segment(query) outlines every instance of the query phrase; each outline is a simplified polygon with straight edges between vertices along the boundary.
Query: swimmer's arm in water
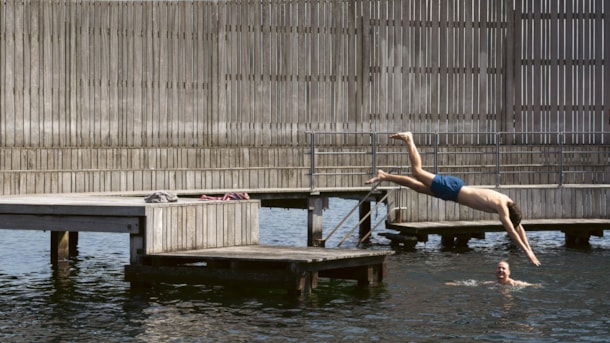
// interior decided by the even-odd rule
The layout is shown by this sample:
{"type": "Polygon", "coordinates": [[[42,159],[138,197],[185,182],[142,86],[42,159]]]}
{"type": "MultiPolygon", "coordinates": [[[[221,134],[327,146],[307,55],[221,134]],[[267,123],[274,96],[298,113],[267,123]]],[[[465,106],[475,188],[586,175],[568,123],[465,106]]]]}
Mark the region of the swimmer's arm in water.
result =
{"type": "Polygon", "coordinates": [[[477,286],[481,283],[475,280],[465,280],[463,281],[456,281],[446,282],[445,285],[452,286],[466,286],[470,287],[477,286]]]}
{"type": "Polygon", "coordinates": [[[525,287],[533,287],[538,288],[542,287],[542,284],[538,283],[534,284],[523,281],[513,280],[514,281],[510,284],[514,286],[525,287]]]}
{"type": "MultiPolygon", "coordinates": [[[[522,281],[512,280],[512,282],[508,285],[512,286],[525,287],[529,287],[529,286],[537,288],[543,287],[541,283],[534,284],[522,281]]],[[[472,283],[474,282],[469,282],[459,281],[457,282],[454,281],[450,282],[445,282],[445,285],[450,286],[475,286],[477,285],[472,283]]],[[[503,285],[495,281],[484,281],[477,284],[481,285],[503,285]]]]}

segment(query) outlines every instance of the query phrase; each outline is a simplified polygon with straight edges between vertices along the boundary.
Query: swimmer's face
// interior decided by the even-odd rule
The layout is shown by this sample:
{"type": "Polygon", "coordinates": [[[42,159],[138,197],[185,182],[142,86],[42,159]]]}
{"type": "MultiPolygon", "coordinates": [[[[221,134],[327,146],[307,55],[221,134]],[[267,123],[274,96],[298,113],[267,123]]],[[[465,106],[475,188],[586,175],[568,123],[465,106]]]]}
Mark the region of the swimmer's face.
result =
{"type": "Polygon", "coordinates": [[[496,276],[498,280],[505,280],[509,278],[510,274],[510,268],[507,262],[499,262],[497,266],[496,272],[496,276]]]}

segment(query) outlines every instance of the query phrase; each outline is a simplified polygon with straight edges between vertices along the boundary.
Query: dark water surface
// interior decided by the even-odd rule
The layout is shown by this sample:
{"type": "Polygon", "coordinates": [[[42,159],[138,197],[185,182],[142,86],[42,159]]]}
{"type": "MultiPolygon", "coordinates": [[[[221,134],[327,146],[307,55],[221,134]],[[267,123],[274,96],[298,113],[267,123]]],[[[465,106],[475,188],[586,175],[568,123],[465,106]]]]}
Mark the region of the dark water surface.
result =
{"type": "MultiPolygon", "coordinates": [[[[80,233],[79,255],[70,262],[68,268],[53,270],[49,264],[49,232],[0,230],[0,342],[343,342],[433,342],[437,341],[548,342],[606,342],[610,336],[610,239],[592,237],[590,249],[578,250],[565,248],[561,232],[529,233],[531,244],[543,264],[539,269],[529,265],[524,256],[512,246],[504,234],[489,234],[485,240],[472,242],[468,251],[444,251],[439,248],[439,238],[434,237],[425,245],[420,243],[415,251],[399,251],[388,259],[389,274],[381,288],[362,289],[347,281],[322,281],[318,289],[308,298],[290,299],[281,291],[243,290],[204,286],[162,285],[143,291],[131,290],[128,283],[123,282],[123,266],[129,262],[129,244],[127,235],[80,233]],[[501,259],[510,259],[514,278],[544,284],[542,288],[510,288],[479,285],[482,281],[493,280],[495,265],[501,259]],[[462,286],[446,286],[446,281],[458,281],[462,286]]],[[[306,241],[306,212],[297,210],[261,209],[261,243],[303,246],[306,241]]],[[[331,209],[324,213],[325,235],[355,203],[332,198],[331,209]]],[[[351,220],[328,242],[331,247],[355,224],[351,220]]],[[[370,249],[390,249],[385,239],[374,237],[370,249]]],[[[343,247],[355,247],[353,238],[345,243],[343,247]]]]}

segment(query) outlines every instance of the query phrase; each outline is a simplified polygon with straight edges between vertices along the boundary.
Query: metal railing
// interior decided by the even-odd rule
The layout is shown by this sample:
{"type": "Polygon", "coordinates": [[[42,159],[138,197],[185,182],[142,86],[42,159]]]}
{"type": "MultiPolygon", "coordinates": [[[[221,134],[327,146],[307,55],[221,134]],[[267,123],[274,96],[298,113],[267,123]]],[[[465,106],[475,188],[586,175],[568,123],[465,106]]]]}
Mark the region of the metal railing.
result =
{"type": "MultiPolygon", "coordinates": [[[[502,185],[517,184],[551,184],[561,186],[567,183],[601,184],[610,182],[610,146],[608,142],[608,132],[562,132],[552,133],[532,132],[522,133],[506,132],[428,133],[414,133],[414,138],[424,164],[424,168],[436,174],[449,173],[479,181],[489,180],[488,184],[502,185]],[[506,178],[510,179],[507,183],[502,181],[506,178]]],[[[312,191],[320,186],[319,178],[346,177],[363,179],[372,176],[378,168],[398,170],[400,174],[408,172],[410,164],[406,158],[407,153],[402,142],[389,139],[390,132],[317,132],[309,131],[308,135],[310,142],[310,184],[312,191]]],[[[355,185],[349,182],[340,182],[342,188],[362,187],[361,183],[355,185]]]]}

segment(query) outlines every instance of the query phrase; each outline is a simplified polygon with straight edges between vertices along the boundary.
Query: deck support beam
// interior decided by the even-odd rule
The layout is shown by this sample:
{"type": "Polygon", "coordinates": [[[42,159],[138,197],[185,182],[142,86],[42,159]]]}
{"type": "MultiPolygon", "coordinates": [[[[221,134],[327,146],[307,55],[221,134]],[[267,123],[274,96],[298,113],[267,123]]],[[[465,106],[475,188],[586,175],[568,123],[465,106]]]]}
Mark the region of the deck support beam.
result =
{"type": "Polygon", "coordinates": [[[313,196],[308,199],[308,231],[307,246],[316,247],[323,246],[323,210],[325,206],[325,197],[319,196],[313,196]]]}
{"type": "Polygon", "coordinates": [[[50,256],[52,265],[57,265],[59,262],[67,260],[71,257],[77,255],[78,232],[58,231],[51,231],[50,248],[51,253],[50,256]]]}
{"type": "Polygon", "coordinates": [[[362,222],[361,223],[359,229],[359,240],[366,236],[370,234],[371,230],[371,216],[367,214],[369,214],[371,210],[371,202],[365,201],[360,204],[359,209],[359,217],[362,222]]]}
{"type": "Polygon", "coordinates": [[[596,230],[584,230],[579,232],[577,231],[563,230],[565,238],[565,243],[567,247],[586,247],[590,245],[589,240],[591,236],[603,237],[603,230],[600,229],[596,230]]]}

